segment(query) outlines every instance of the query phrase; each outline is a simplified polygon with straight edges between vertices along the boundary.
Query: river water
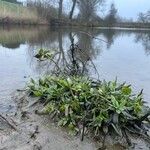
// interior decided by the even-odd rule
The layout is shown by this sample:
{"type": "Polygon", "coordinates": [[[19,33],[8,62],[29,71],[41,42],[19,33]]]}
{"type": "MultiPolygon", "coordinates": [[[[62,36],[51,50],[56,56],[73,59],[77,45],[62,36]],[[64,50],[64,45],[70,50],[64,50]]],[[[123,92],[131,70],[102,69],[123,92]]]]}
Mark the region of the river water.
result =
{"type": "MultiPolygon", "coordinates": [[[[86,57],[88,53],[88,55],[95,65],[99,74],[100,79],[112,80],[117,77],[118,81],[122,82],[126,81],[127,83],[132,84],[135,94],[142,89],[144,89],[144,98],[146,102],[150,105],[150,42],[150,31],[146,30],[111,30],[105,29],[75,28],[71,29],[67,28],[58,28],[36,27],[0,27],[0,112],[5,112],[13,110],[14,106],[11,99],[12,93],[19,89],[23,88],[26,84],[30,77],[35,77],[47,73],[51,71],[50,63],[38,62],[34,57],[36,53],[39,48],[45,48],[51,50],[64,51],[65,54],[69,49],[71,43],[70,40],[70,34],[71,32],[78,46],[82,49],[83,53],[78,54],[82,62],[87,62],[90,60],[86,57]]],[[[94,72],[92,67],[87,67],[86,73],[91,76],[97,78],[97,74],[94,72]]]]}

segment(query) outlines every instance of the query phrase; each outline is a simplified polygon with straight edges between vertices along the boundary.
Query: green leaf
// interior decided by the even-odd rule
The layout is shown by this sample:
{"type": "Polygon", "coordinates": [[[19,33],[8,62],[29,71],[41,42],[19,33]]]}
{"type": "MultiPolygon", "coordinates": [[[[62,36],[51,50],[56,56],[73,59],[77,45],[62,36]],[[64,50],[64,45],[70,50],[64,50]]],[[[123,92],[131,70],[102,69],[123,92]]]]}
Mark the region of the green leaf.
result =
{"type": "Polygon", "coordinates": [[[42,112],[47,113],[52,113],[55,109],[55,108],[54,104],[50,103],[49,103],[43,108],[42,112]]]}
{"type": "Polygon", "coordinates": [[[125,111],[124,111],[122,112],[124,116],[128,119],[129,119],[133,120],[137,118],[133,116],[132,115],[125,111]]]}
{"type": "Polygon", "coordinates": [[[113,124],[111,124],[114,129],[118,135],[122,137],[122,133],[121,129],[118,125],[111,123],[113,124]]]}
{"type": "Polygon", "coordinates": [[[39,80],[39,85],[43,85],[44,86],[45,82],[44,84],[44,80],[40,79],[39,80]]]}
{"type": "Polygon", "coordinates": [[[67,78],[67,82],[69,83],[70,86],[72,84],[72,80],[69,78],[67,78]]]}
{"type": "Polygon", "coordinates": [[[122,93],[126,95],[130,95],[132,91],[130,87],[128,86],[123,86],[122,89],[122,93]]]}
{"type": "Polygon", "coordinates": [[[114,96],[111,96],[111,101],[114,107],[117,108],[119,107],[119,103],[118,102],[114,96]]]}
{"type": "Polygon", "coordinates": [[[35,82],[31,77],[30,82],[34,84],[35,84],[35,82]]]}
{"type": "Polygon", "coordinates": [[[44,94],[42,92],[38,91],[33,91],[34,96],[39,97],[40,97],[44,94]]]}
{"type": "Polygon", "coordinates": [[[69,105],[67,103],[65,106],[65,116],[68,116],[69,114],[69,105]]]}

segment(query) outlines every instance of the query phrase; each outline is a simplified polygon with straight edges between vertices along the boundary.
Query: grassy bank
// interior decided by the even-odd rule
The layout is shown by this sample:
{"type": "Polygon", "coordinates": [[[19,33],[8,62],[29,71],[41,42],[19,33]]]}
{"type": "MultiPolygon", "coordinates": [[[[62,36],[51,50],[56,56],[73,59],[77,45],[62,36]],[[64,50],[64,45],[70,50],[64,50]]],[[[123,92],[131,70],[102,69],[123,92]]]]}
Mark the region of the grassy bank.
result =
{"type": "Polygon", "coordinates": [[[31,9],[18,4],[8,3],[10,2],[5,2],[0,0],[0,23],[8,23],[13,24],[11,23],[18,24],[16,23],[31,24],[36,24],[40,22],[42,22],[39,18],[37,13],[36,10],[32,9],[31,11],[31,9]]]}

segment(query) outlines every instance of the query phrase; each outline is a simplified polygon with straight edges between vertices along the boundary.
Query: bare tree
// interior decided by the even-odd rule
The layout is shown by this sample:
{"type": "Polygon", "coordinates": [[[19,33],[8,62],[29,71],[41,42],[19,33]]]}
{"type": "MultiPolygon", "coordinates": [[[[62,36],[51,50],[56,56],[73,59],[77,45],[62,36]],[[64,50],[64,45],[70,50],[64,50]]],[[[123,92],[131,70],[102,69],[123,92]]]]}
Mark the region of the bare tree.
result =
{"type": "Polygon", "coordinates": [[[87,22],[92,21],[92,17],[93,19],[95,15],[96,17],[96,13],[98,5],[101,6],[103,4],[105,0],[79,0],[79,9],[80,13],[79,18],[82,19],[82,20],[87,22]]]}
{"type": "Polygon", "coordinates": [[[59,0],[59,7],[58,18],[61,19],[62,17],[63,4],[63,0],[59,0]]]}
{"type": "Polygon", "coordinates": [[[106,23],[108,23],[109,27],[110,26],[115,23],[117,22],[117,8],[116,10],[115,6],[113,2],[110,7],[109,13],[108,14],[105,19],[106,23]]]}
{"type": "Polygon", "coordinates": [[[73,2],[72,6],[69,17],[69,18],[71,21],[74,13],[74,12],[77,1],[78,0],[72,0],[72,4],[73,2]]]}
{"type": "Polygon", "coordinates": [[[27,0],[27,6],[37,10],[39,17],[47,20],[48,21],[52,18],[56,18],[58,15],[58,8],[54,7],[53,4],[53,3],[57,1],[54,0],[27,0]]]}
{"type": "Polygon", "coordinates": [[[150,23],[150,10],[145,13],[139,13],[138,17],[138,21],[144,23],[150,23]]]}
{"type": "Polygon", "coordinates": [[[144,23],[145,23],[145,17],[143,13],[139,13],[138,17],[138,21],[144,23]]]}

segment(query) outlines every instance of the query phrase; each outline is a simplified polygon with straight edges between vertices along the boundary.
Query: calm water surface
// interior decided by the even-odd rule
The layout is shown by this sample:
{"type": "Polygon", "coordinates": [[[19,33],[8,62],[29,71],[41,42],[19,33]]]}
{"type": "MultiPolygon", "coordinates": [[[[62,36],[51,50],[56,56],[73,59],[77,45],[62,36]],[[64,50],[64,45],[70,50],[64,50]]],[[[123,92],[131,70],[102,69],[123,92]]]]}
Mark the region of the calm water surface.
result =
{"type": "MultiPolygon", "coordinates": [[[[11,100],[11,93],[19,89],[24,87],[29,78],[42,75],[51,71],[51,65],[46,62],[38,62],[34,57],[34,56],[39,48],[46,48],[50,50],[55,50],[67,52],[71,44],[70,39],[70,33],[74,34],[75,41],[83,51],[84,53],[80,53],[78,54],[80,58],[83,62],[88,62],[87,54],[88,54],[96,66],[100,76],[100,79],[112,80],[117,77],[120,82],[124,82],[125,81],[132,84],[135,92],[144,89],[144,97],[150,106],[150,38],[150,31],[121,30],[117,30],[85,29],[62,29],[38,28],[36,27],[32,28],[26,27],[22,28],[16,27],[11,27],[4,28],[0,27],[0,112],[4,112],[9,111],[13,108],[13,103],[11,100]],[[102,38],[105,42],[101,41],[102,38]],[[94,36],[96,38],[91,38],[94,36]]],[[[87,74],[93,77],[97,77],[95,73],[92,68],[88,66],[87,69],[87,74]]]]}

